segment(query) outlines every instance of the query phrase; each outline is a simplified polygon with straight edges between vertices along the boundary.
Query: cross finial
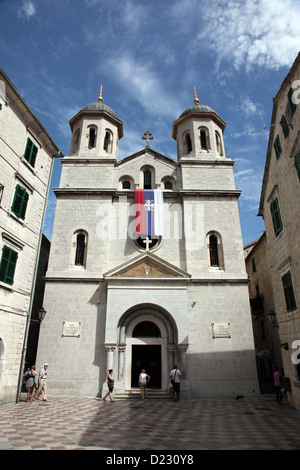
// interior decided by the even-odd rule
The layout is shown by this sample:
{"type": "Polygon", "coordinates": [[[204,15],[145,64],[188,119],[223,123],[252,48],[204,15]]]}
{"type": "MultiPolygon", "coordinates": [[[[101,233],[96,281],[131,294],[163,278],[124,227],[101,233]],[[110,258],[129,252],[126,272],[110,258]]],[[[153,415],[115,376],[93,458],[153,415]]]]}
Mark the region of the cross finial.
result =
{"type": "Polygon", "coordinates": [[[147,141],[146,143],[146,147],[150,149],[149,140],[153,140],[154,138],[149,130],[148,129],[145,133],[144,131],[144,136],[141,138],[147,141]]]}
{"type": "Polygon", "coordinates": [[[103,100],[102,93],[106,91],[106,90],[103,89],[102,85],[101,83],[101,87],[96,91],[99,93],[98,101],[100,104],[103,100]]]}
{"type": "Polygon", "coordinates": [[[199,102],[199,100],[197,96],[197,93],[200,93],[200,90],[197,90],[195,86],[194,87],[193,91],[190,92],[190,94],[194,94],[194,103],[196,106],[199,102]]]}

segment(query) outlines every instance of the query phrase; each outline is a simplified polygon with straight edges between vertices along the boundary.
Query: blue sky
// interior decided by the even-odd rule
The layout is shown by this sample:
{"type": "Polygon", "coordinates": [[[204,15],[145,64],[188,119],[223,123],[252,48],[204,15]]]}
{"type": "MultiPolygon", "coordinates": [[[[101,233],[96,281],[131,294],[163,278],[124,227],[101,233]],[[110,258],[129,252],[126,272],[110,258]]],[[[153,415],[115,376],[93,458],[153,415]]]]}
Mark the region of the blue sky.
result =
{"type": "MultiPolygon", "coordinates": [[[[119,145],[119,160],[144,148],[143,134],[148,128],[154,137],[151,147],[158,152],[176,160],[176,142],[171,138],[172,125],[184,109],[193,104],[193,95],[188,93],[195,87],[200,90],[198,102],[211,106],[226,123],[224,138],[227,157],[235,161],[234,170],[236,187],[242,190],[239,206],[244,245],[259,237],[264,229],[263,219],[257,216],[269,131],[251,132],[269,125],[272,111],[272,101],[300,50],[300,0],[150,0],[146,2],[141,0],[0,0],[0,65],[66,156],[69,152],[71,134],[68,122],[86,104],[97,101],[97,90],[102,83],[105,89],[104,102],[112,107],[123,122],[124,135],[119,145]]],[[[51,190],[44,229],[45,235],[51,240],[53,219],[55,210],[55,197],[51,190]]],[[[57,158],[51,187],[58,187],[61,167],[57,158]]]]}

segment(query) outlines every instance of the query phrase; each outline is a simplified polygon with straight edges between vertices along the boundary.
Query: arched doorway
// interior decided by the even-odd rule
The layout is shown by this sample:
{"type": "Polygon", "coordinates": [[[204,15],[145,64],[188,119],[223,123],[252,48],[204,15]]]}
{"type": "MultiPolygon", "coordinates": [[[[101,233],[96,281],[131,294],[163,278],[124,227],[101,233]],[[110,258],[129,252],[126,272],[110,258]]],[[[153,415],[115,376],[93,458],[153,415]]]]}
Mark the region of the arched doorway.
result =
{"type": "Polygon", "coordinates": [[[119,322],[120,334],[120,343],[125,345],[124,370],[123,377],[126,391],[138,387],[138,379],[141,369],[145,369],[150,376],[149,388],[160,389],[166,390],[169,382],[169,370],[175,357],[170,358],[169,351],[169,346],[177,344],[177,328],[174,320],[166,311],[156,305],[148,305],[137,306],[124,313],[119,322]]]}
{"type": "MultiPolygon", "coordinates": [[[[137,386],[137,378],[142,369],[145,369],[146,373],[151,377],[147,388],[155,388],[160,389],[162,384],[161,369],[161,344],[133,344],[132,347],[131,372],[131,386],[132,388],[137,386]]],[[[155,323],[148,321],[142,321],[135,326],[132,335],[133,338],[147,338],[150,343],[152,338],[161,338],[161,333],[159,328],[155,323]]]]}

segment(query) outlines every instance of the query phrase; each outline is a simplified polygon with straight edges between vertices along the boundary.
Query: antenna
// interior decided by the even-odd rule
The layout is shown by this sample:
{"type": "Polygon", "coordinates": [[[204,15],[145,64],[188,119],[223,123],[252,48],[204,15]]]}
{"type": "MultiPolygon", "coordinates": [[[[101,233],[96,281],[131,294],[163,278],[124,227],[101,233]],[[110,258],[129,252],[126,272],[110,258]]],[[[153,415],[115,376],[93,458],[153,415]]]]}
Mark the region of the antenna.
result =
{"type": "Polygon", "coordinates": [[[255,133],[269,128],[276,126],[276,124],[268,126],[267,126],[257,130],[251,131],[251,133],[255,133]]]}

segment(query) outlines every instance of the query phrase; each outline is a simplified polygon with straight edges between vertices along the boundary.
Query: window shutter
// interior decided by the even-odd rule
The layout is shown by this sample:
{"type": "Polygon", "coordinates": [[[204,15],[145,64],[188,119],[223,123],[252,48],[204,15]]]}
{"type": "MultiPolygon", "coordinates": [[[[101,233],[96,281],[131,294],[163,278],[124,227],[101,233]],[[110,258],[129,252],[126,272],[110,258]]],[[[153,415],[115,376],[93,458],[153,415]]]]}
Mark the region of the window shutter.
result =
{"type": "Polygon", "coordinates": [[[19,185],[16,186],[16,187],[14,199],[11,209],[14,214],[24,220],[29,196],[25,189],[19,185]]]}
{"type": "Polygon", "coordinates": [[[292,115],[292,117],[296,109],[296,105],[293,101],[292,99],[293,95],[293,90],[291,87],[288,94],[288,97],[290,109],[292,115]]]}
{"type": "Polygon", "coordinates": [[[296,309],[297,308],[296,303],[294,292],[291,275],[290,271],[283,276],[282,277],[282,282],[284,291],[286,306],[288,312],[296,309]]]}
{"type": "Polygon", "coordinates": [[[1,281],[10,285],[12,285],[14,276],[17,259],[18,257],[18,253],[11,249],[6,246],[4,246],[2,252],[2,257],[0,267],[0,281],[1,281]]]}
{"type": "Polygon", "coordinates": [[[282,152],[282,149],[279,135],[278,134],[274,142],[274,146],[276,155],[277,160],[282,152]]]}
{"type": "Polygon", "coordinates": [[[278,199],[276,198],[271,202],[271,206],[270,206],[273,223],[275,234],[276,236],[282,231],[283,227],[280,211],[279,206],[278,199]]]}
{"type": "Polygon", "coordinates": [[[297,154],[295,156],[295,164],[297,171],[299,179],[300,181],[300,149],[297,154]]]}
{"type": "Polygon", "coordinates": [[[285,115],[282,115],[282,117],[280,123],[282,127],[284,135],[284,136],[286,139],[289,134],[289,128],[285,115]]]}
{"type": "Polygon", "coordinates": [[[24,154],[24,157],[32,167],[34,167],[38,150],[37,146],[32,142],[30,138],[27,138],[27,142],[24,154]]]}

